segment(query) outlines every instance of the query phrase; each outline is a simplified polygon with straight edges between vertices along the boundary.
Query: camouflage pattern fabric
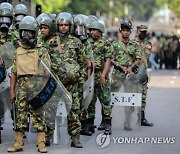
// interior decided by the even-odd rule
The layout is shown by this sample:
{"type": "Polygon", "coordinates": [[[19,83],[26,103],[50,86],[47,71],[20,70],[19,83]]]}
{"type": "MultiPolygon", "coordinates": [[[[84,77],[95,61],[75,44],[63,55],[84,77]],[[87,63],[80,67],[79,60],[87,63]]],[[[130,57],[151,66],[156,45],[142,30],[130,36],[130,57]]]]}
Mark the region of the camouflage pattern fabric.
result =
{"type": "Polygon", "coordinates": [[[85,53],[87,53],[86,57],[87,59],[91,59],[92,55],[93,54],[95,62],[95,76],[94,81],[95,79],[94,95],[93,99],[88,108],[88,115],[90,119],[95,119],[95,104],[98,97],[100,101],[102,106],[102,117],[105,119],[111,119],[111,111],[112,107],[110,105],[110,86],[108,77],[106,77],[107,82],[106,86],[102,89],[100,85],[100,80],[101,72],[103,71],[105,62],[105,58],[112,58],[113,47],[112,46],[104,37],[102,37],[96,42],[91,38],[88,39],[86,43],[86,46],[85,53]]]}
{"type": "MultiPolygon", "coordinates": [[[[142,43],[137,39],[133,41],[137,42],[136,43],[136,47],[140,49],[139,50],[141,58],[142,63],[145,64],[146,68],[148,68],[148,59],[151,52],[151,49],[152,47],[150,42],[146,40],[142,43]]],[[[148,87],[146,83],[145,85],[142,85],[142,102],[141,111],[145,111],[146,104],[147,92],[148,87]]]]}
{"type": "MultiPolygon", "coordinates": [[[[34,128],[35,128],[39,131],[45,131],[46,129],[46,125],[45,121],[44,112],[42,108],[39,109],[41,110],[37,110],[35,111],[27,101],[27,97],[30,95],[32,95],[32,90],[30,89],[34,89],[34,86],[37,87],[37,83],[27,82],[34,76],[29,74],[25,75],[22,76],[17,74],[17,68],[16,63],[17,55],[15,54],[14,60],[12,68],[12,73],[14,73],[17,77],[17,83],[19,88],[18,89],[15,104],[16,102],[16,111],[17,109],[16,116],[16,127],[18,131],[26,131],[27,127],[27,119],[29,112],[31,115],[32,121],[34,128]]],[[[38,51],[39,57],[43,58],[46,62],[48,64],[50,64],[50,58],[46,49],[37,47],[35,48],[34,49],[38,51]]],[[[28,50],[27,47],[20,44],[21,46],[22,47],[27,49],[28,52],[28,50]]],[[[34,82],[36,82],[35,80],[34,82]]],[[[28,54],[27,55],[28,57],[28,54]]]]}
{"type": "Polygon", "coordinates": [[[62,36],[58,36],[54,37],[54,41],[52,43],[54,47],[53,46],[53,51],[50,51],[50,54],[52,62],[52,69],[64,85],[65,87],[72,96],[73,101],[72,105],[71,110],[68,115],[68,131],[69,135],[74,136],[78,134],[80,134],[81,128],[81,124],[79,118],[80,111],[80,107],[79,88],[79,79],[81,78],[80,73],[80,68],[82,68],[80,58],[82,54],[82,48],[80,40],[70,35],[63,37],[62,36]]]}

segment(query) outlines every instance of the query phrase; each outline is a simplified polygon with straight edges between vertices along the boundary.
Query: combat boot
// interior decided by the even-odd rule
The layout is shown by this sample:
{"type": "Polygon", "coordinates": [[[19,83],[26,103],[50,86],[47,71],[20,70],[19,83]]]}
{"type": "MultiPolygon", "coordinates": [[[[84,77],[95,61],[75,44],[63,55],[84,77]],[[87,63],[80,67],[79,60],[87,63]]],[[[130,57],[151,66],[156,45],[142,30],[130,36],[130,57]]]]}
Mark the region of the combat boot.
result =
{"type": "Polygon", "coordinates": [[[81,134],[82,135],[91,136],[92,134],[91,130],[90,132],[89,129],[90,124],[84,120],[82,121],[81,122],[82,127],[81,134]]]}
{"type": "Polygon", "coordinates": [[[89,130],[91,133],[95,133],[95,132],[94,119],[89,118],[88,120],[89,126],[89,130]]]}
{"type": "Polygon", "coordinates": [[[105,129],[104,134],[107,135],[111,135],[112,132],[111,127],[111,119],[105,119],[105,129]]]}
{"type": "Polygon", "coordinates": [[[105,121],[103,117],[100,125],[98,128],[98,130],[105,130],[105,121]]]}
{"type": "Polygon", "coordinates": [[[47,153],[47,150],[45,146],[45,132],[39,132],[37,133],[38,137],[38,152],[43,153],[47,153]]]}
{"type": "Polygon", "coordinates": [[[153,123],[148,122],[145,117],[145,112],[143,111],[141,111],[141,126],[145,126],[152,127],[153,125],[153,123]]]}
{"type": "Polygon", "coordinates": [[[71,148],[72,147],[79,148],[83,148],[82,144],[80,142],[80,135],[75,135],[77,136],[72,136],[71,148]]]}
{"type": "Polygon", "coordinates": [[[16,132],[15,133],[15,144],[6,151],[10,152],[14,152],[23,151],[23,145],[22,147],[23,143],[23,132],[18,131],[16,132]]]}
{"type": "Polygon", "coordinates": [[[45,141],[45,146],[50,146],[50,137],[48,136],[46,136],[45,141]]]}

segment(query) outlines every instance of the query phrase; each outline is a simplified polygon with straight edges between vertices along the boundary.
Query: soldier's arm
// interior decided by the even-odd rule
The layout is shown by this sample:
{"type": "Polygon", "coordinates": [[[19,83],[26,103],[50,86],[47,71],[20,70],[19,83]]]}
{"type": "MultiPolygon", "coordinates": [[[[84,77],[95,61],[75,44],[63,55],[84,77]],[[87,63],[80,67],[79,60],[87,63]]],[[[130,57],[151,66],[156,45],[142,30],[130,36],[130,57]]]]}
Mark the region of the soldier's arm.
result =
{"type": "Polygon", "coordinates": [[[90,59],[87,59],[87,74],[89,78],[92,72],[92,63],[90,59]]]}
{"type": "Polygon", "coordinates": [[[141,53],[140,48],[133,44],[134,48],[133,46],[133,53],[132,51],[133,55],[133,56],[135,60],[133,64],[129,67],[127,71],[129,72],[127,73],[131,73],[129,74],[133,73],[134,69],[138,68],[140,63],[141,63],[141,53]]]}
{"type": "Polygon", "coordinates": [[[17,77],[16,74],[12,73],[11,75],[10,82],[10,100],[13,102],[14,101],[16,96],[15,93],[15,89],[17,81],[17,77]]]}

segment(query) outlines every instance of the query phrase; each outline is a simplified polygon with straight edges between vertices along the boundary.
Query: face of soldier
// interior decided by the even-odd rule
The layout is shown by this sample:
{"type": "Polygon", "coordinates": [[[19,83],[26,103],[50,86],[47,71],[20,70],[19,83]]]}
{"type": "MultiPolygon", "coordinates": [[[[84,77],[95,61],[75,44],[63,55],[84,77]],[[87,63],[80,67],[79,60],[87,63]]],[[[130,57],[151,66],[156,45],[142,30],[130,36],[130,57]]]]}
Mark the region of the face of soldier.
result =
{"type": "Polygon", "coordinates": [[[143,40],[147,37],[147,31],[140,31],[139,36],[140,39],[143,40]]]}
{"type": "Polygon", "coordinates": [[[4,33],[7,33],[11,24],[11,19],[8,17],[0,17],[0,31],[4,33]]]}
{"type": "Polygon", "coordinates": [[[35,37],[35,31],[27,30],[22,30],[20,33],[20,37],[22,41],[22,43],[27,45],[32,48],[35,47],[35,46],[37,42],[36,38],[35,37]]]}
{"type": "Polygon", "coordinates": [[[99,30],[95,29],[90,29],[90,37],[91,37],[95,40],[97,40],[102,34],[99,30]]]}
{"type": "Polygon", "coordinates": [[[42,37],[45,37],[49,36],[49,27],[45,25],[41,25],[41,33],[42,37]]]}
{"type": "Polygon", "coordinates": [[[15,22],[14,20],[15,24],[16,29],[19,29],[19,24],[24,17],[24,15],[18,15],[16,16],[15,17],[15,22]]]}
{"type": "Polygon", "coordinates": [[[68,34],[70,30],[70,26],[68,22],[62,21],[61,23],[60,21],[59,28],[59,33],[62,35],[67,35],[68,34]]]}
{"type": "Polygon", "coordinates": [[[131,33],[131,30],[129,29],[121,29],[121,34],[122,38],[127,39],[128,39],[131,33]]]}
{"type": "Polygon", "coordinates": [[[141,29],[137,28],[136,35],[136,37],[138,37],[140,32],[140,30],[141,29]]]}

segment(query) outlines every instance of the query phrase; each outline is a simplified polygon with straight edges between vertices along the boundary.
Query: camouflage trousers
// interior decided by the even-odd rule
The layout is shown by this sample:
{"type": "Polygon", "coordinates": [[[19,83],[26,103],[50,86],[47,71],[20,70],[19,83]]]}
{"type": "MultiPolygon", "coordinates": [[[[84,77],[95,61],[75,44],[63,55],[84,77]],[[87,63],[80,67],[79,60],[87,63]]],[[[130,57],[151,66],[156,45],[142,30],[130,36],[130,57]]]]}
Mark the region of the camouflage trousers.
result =
{"type": "Polygon", "coordinates": [[[80,107],[80,116],[79,114],[80,121],[83,121],[88,119],[88,111],[84,108],[83,99],[83,84],[80,83],[79,86],[78,90],[79,92],[80,107]]]}
{"type": "Polygon", "coordinates": [[[23,77],[19,79],[18,82],[20,88],[18,89],[15,103],[16,103],[16,122],[16,130],[21,131],[26,131],[28,127],[28,117],[29,113],[30,115],[32,122],[34,128],[38,130],[36,131],[45,131],[46,128],[45,123],[45,119],[43,107],[37,110],[34,110],[30,104],[29,105],[27,101],[28,91],[27,86],[25,86],[25,84],[28,80],[28,77],[23,77]]]}
{"type": "Polygon", "coordinates": [[[94,95],[93,99],[88,108],[88,115],[90,119],[95,119],[95,108],[97,99],[98,97],[102,107],[101,110],[102,117],[105,119],[111,119],[111,115],[112,107],[110,104],[110,98],[111,100],[110,91],[110,84],[108,83],[107,82],[106,86],[102,89],[100,85],[100,80],[99,82],[100,76],[98,80],[97,78],[96,80],[96,77],[95,80],[94,95]]]}
{"type": "Polygon", "coordinates": [[[66,89],[69,91],[72,96],[72,100],[73,100],[71,109],[69,113],[68,114],[68,132],[70,136],[74,136],[78,134],[80,134],[81,129],[81,125],[79,117],[80,112],[81,114],[80,107],[80,102],[78,89],[79,85],[78,81],[77,83],[69,84],[70,85],[65,85],[66,89]]]}
{"type": "Polygon", "coordinates": [[[56,102],[54,102],[55,100],[54,101],[49,103],[44,106],[45,115],[45,119],[46,125],[47,128],[45,133],[47,137],[49,137],[53,135],[54,134],[55,126],[55,120],[57,108],[58,101],[56,102]]]}
{"type": "Polygon", "coordinates": [[[145,85],[142,86],[142,102],[141,111],[145,111],[146,104],[147,92],[148,87],[146,83],[145,85]]]}

